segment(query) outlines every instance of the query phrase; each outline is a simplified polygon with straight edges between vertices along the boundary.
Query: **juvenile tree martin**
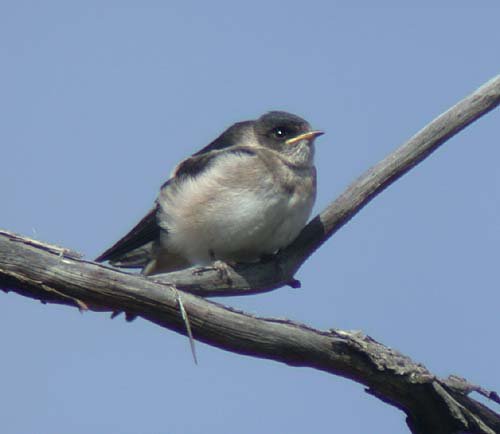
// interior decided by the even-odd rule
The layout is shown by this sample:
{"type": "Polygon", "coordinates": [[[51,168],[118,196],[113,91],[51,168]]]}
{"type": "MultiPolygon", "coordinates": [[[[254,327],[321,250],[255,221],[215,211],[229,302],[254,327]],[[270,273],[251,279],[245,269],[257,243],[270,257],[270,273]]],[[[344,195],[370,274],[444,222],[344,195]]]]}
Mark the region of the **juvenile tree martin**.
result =
{"type": "Polygon", "coordinates": [[[142,268],[142,274],[149,275],[173,271],[196,265],[206,265],[216,260],[232,263],[254,262],[287,246],[295,239],[308,220],[316,197],[316,170],[313,162],[315,138],[324,133],[312,129],[308,122],[297,116],[283,111],[272,111],[255,120],[239,122],[230,127],[211,143],[179,164],[168,181],[163,185],[153,208],[131,231],[95,260],[100,262],[107,261],[114,266],[126,268],[142,268]]]}

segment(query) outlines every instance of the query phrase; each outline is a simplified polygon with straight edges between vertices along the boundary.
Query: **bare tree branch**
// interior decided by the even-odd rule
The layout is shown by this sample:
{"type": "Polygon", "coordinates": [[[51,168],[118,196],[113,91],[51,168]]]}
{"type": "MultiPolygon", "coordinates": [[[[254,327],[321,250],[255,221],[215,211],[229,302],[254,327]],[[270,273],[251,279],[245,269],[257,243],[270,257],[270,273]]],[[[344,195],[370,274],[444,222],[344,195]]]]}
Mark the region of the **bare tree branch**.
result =
{"type": "MultiPolygon", "coordinates": [[[[457,377],[439,379],[421,365],[362,334],[337,330],[321,331],[289,321],[254,317],[184,292],[181,299],[189,316],[193,334],[196,339],[229,351],[278,361],[294,366],[307,366],[352,379],[366,386],[368,392],[405,412],[408,425],[413,433],[449,434],[462,432],[494,434],[500,432],[500,416],[468,395],[476,391],[498,402],[498,395],[473,385],[457,377]]],[[[347,189],[338,199],[308,225],[293,244],[267,263],[237,266],[230,274],[231,283],[221,280],[216,271],[194,272],[190,270],[163,275],[161,279],[175,284],[177,288],[204,295],[239,294],[256,292],[289,283],[294,284],[293,275],[303,262],[324,242],[377,194],[413,167],[449,138],[500,103],[500,76],[489,82],[432,122],[403,146],[367,172],[347,189]]],[[[169,329],[185,334],[185,328],[173,286],[80,259],[78,254],[0,230],[0,287],[44,302],[57,303],[93,310],[122,310],[142,317],[169,329]]]]}
{"type": "Polygon", "coordinates": [[[300,284],[292,277],[309,256],[345,224],[377,195],[429,155],[449,139],[473,122],[496,107],[500,104],[500,75],[488,82],[431,122],[400,147],[376,165],[368,170],[348,187],[333,203],[311,221],[292,244],[270,261],[263,264],[238,265],[230,275],[230,280],[220,278],[215,270],[194,274],[191,269],[170,273],[162,277],[154,276],[159,281],[174,284],[184,291],[204,296],[223,296],[251,294],[268,291],[288,284],[294,286],[300,284]]]}

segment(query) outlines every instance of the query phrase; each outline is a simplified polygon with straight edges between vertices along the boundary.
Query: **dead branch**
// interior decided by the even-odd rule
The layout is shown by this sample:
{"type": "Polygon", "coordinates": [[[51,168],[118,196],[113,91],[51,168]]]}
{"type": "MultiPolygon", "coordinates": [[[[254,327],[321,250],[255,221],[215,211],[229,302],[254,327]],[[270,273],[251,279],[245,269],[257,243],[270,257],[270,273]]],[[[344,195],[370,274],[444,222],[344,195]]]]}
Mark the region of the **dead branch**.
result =
{"type": "MultiPolygon", "coordinates": [[[[227,295],[255,293],[289,284],[295,285],[293,274],[309,256],[376,195],[421,161],[448,139],[500,103],[500,76],[497,76],[432,122],[401,147],[359,178],[334,202],[305,228],[297,240],[274,259],[263,264],[240,265],[230,272],[230,282],[221,280],[216,271],[199,273],[190,269],[154,278],[161,282],[116,270],[80,258],[78,254],[3,231],[0,232],[0,288],[49,303],[58,303],[85,309],[112,311],[121,310],[144,318],[166,328],[186,334],[173,285],[178,289],[201,295],[227,295]]],[[[368,392],[405,412],[408,425],[413,433],[449,434],[462,432],[494,434],[500,432],[500,416],[468,395],[472,391],[479,392],[496,402],[500,401],[497,394],[472,385],[457,377],[439,379],[420,364],[362,334],[337,330],[321,331],[289,321],[255,317],[184,292],[182,298],[195,338],[208,344],[237,353],[279,361],[294,366],[307,366],[351,379],[366,386],[368,392]]]]}

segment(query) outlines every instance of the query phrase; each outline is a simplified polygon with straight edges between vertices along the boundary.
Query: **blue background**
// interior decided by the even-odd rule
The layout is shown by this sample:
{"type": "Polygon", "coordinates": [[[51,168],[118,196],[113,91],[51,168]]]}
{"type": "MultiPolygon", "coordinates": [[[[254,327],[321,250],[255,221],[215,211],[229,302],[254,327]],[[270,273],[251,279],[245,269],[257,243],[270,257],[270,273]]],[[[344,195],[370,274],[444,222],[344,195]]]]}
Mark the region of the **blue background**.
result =
{"type": "MultiPolygon", "coordinates": [[[[271,109],[283,109],[301,115],[327,134],[316,141],[320,192],[314,212],[319,212],[354,179],[443,111],[500,71],[500,35],[498,2],[442,2],[442,8],[391,6],[391,2],[346,7],[335,1],[170,2],[90,1],[82,2],[0,2],[0,196],[0,227],[77,250],[91,259],[119,238],[147,212],[164,180],[178,161],[199,149],[235,121],[254,118],[271,109]]],[[[3,433],[147,433],[407,433],[403,413],[364,393],[362,385],[324,373],[236,355],[198,343],[199,367],[193,364],[186,338],[139,319],[132,323],[108,315],[49,305],[0,291],[0,426],[3,433]]],[[[500,180],[500,114],[497,110],[465,130],[371,203],[321,249],[297,273],[303,289],[284,288],[267,294],[221,300],[257,315],[290,318],[320,328],[358,329],[421,362],[438,375],[458,374],[485,387],[500,390],[499,302],[500,180]]]]}

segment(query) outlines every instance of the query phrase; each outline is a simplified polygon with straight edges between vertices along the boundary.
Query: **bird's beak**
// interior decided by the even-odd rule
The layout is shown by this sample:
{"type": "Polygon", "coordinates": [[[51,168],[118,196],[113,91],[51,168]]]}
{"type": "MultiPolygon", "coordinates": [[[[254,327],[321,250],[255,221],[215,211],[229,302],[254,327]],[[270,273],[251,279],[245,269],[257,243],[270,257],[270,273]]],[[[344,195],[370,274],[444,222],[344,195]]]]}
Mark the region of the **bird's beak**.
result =
{"type": "Polygon", "coordinates": [[[324,132],[320,131],[311,131],[299,135],[289,139],[284,142],[288,145],[290,145],[296,143],[302,140],[312,140],[317,137],[324,134],[324,132]]]}

